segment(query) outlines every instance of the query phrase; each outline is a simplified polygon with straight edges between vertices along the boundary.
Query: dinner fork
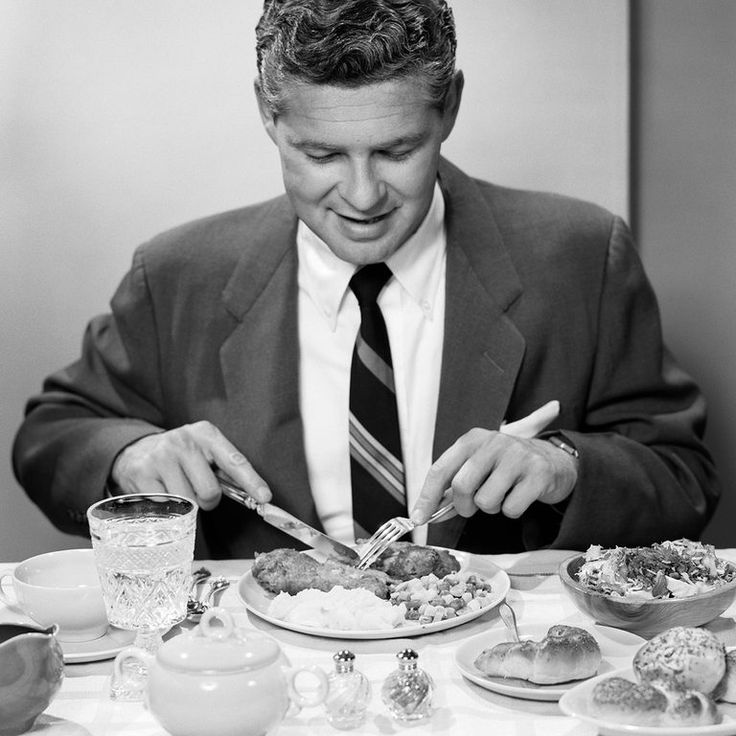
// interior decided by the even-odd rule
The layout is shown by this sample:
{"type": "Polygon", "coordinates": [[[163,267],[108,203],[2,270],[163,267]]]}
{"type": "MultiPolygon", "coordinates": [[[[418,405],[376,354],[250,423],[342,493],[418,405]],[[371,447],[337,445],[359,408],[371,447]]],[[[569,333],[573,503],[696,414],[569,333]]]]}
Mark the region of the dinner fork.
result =
{"type": "MultiPolygon", "coordinates": [[[[364,569],[371,565],[387,548],[390,544],[408,532],[413,530],[417,525],[406,517],[396,517],[386,522],[376,530],[369,540],[357,563],[358,569],[364,569]]],[[[510,423],[502,422],[499,432],[513,436],[530,438],[534,437],[559,416],[560,407],[559,400],[551,400],[528,415],[510,423]]],[[[443,518],[453,510],[454,506],[451,502],[437,509],[425,523],[430,523],[443,518]]]]}
{"type": "MultiPolygon", "coordinates": [[[[357,569],[366,569],[395,541],[408,532],[413,530],[418,525],[407,517],[394,517],[387,521],[377,529],[368,541],[364,550],[360,556],[357,565],[357,569]]],[[[450,502],[435,511],[425,523],[430,523],[440,520],[454,510],[454,504],[450,502]]]]}

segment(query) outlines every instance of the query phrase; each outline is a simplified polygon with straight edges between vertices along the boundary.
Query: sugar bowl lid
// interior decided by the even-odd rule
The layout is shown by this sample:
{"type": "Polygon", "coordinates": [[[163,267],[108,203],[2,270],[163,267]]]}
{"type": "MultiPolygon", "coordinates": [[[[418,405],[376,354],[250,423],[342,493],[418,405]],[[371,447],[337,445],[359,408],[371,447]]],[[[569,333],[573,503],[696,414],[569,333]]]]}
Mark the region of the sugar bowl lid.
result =
{"type": "Polygon", "coordinates": [[[259,633],[237,628],[230,613],[222,607],[212,607],[204,613],[198,626],[193,632],[175,637],[164,643],[160,648],[156,656],[158,661],[164,668],[181,672],[226,674],[260,669],[276,662],[281,654],[281,649],[277,642],[259,633]]]}

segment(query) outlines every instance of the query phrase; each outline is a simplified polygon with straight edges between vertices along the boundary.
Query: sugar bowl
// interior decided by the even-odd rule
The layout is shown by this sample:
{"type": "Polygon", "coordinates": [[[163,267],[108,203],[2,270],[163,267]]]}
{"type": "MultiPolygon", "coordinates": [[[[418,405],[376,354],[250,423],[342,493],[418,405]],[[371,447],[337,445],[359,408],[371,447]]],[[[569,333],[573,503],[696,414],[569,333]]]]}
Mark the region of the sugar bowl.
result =
{"type": "Polygon", "coordinates": [[[154,656],[133,646],[119,653],[115,660],[113,678],[124,677],[125,670],[140,665],[148,669],[145,700],[151,713],[172,736],[260,736],[274,733],[289,710],[296,714],[302,707],[321,704],[327,695],[328,681],[326,673],[316,666],[291,668],[277,641],[260,633],[236,627],[231,616],[225,609],[216,607],[207,611],[196,628],[164,642],[154,656]],[[303,693],[297,686],[297,677],[305,671],[316,679],[316,686],[303,693]]]}

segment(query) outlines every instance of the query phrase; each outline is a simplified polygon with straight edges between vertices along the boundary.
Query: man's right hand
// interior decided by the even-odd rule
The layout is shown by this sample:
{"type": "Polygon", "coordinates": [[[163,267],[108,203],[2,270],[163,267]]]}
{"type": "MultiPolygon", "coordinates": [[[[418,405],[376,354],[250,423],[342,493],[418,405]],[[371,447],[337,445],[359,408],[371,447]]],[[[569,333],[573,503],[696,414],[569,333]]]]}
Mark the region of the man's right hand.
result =
{"type": "Polygon", "coordinates": [[[111,471],[111,480],[120,493],[170,493],[192,498],[204,511],[214,508],[220,501],[221,491],[213,469],[219,469],[260,503],[270,501],[272,495],[270,489],[239,450],[211,422],[201,421],[171,430],[146,436],[129,445],[118,454],[111,471]]]}

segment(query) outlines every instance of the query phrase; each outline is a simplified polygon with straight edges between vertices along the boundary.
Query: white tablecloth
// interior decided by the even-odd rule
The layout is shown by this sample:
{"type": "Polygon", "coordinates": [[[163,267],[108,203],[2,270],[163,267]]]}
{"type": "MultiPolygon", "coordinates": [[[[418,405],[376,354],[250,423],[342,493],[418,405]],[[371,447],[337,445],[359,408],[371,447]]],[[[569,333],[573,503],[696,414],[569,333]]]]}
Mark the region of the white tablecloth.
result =
{"type": "MultiPolygon", "coordinates": [[[[495,609],[464,625],[438,633],[407,639],[352,641],[314,637],[278,628],[249,613],[238,597],[235,583],[250,565],[248,561],[202,562],[214,573],[230,577],[234,584],[225,593],[219,603],[232,613],[238,625],[263,631],[277,639],[293,665],[319,664],[327,673],[333,669],[332,654],[342,648],[350,648],[356,655],[356,664],[371,681],[373,693],[366,722],[355,733],[386,736],[411,730],[415,733],[465,736],[488,733],[525,736],[594,736],[595,729],[561,713],[557,703],[517,699],[488,691],[465,679],[455,665],[454,654],[458,645],[470,637],[502,625],[495,609]],[[412,727],[404,726],[392,720],[380,699],[380,687],[387,674],[395,668],[395,653],[408,645],[419,652],[421,666],[431,674],[435,682],[434,709],[431,719],[412,727]]],[[[29,733],[47,736],[167,736],[142,704],[111,702],[108,695],[111,660],[102,662],[66,665],[64,682],[57,696],[29,733]]],[[[492,560],[511,573],[512,588],[507,598],[515,610],[520,624],[591,623],[569,602],[556,575],[533,575],[529,573],[553,571],[564,554],[557,551],[494,556],[492,560]]],[[[278,732],[279,736],[294,734],[334,735],[340,733],[328,724],[321,706],[303,710],[298,716],[286,719],[278,732]]],[[[18,613],[0,605],[0,621],[23,620],[18,613]]],[[[724,636],[735,638],[725,643],[736,644],[736,627],[726,626],[724,636]]],[[[736,550],[720,550],[719,555],[736,561],[736,550]]],[[[736,606],[723,613],[724,620],[736,616],[736,606]]],[[[0,574],[11,570],[14,564],[0,564],[0,574]]]]}

